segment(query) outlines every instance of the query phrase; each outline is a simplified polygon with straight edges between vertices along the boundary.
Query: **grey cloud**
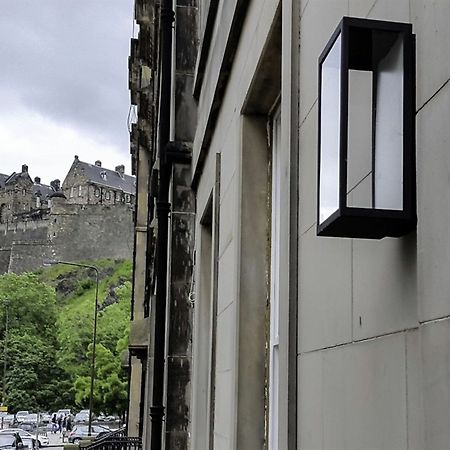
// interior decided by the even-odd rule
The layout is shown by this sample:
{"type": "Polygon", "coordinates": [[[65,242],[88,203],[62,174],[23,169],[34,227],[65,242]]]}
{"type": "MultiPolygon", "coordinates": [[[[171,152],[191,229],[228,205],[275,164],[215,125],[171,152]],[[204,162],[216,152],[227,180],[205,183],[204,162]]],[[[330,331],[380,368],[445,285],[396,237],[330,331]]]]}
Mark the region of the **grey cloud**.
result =
{"type": "MultiPolygon", "coordinates": [[[[124,153],[128,153],[128,140],[126,124],[129,100],[127,85],[127,59],[132,28],[133,0],[10,0],[2,2],[2,12],[0,16],[0,56],[1,60],[0,83],[0,92],[14,92],[24,106],[63,124],[81,129],[95,137],[122,147],[124,153]]],[[[0,114],[14,106],[0,103],[0,114]]]]}

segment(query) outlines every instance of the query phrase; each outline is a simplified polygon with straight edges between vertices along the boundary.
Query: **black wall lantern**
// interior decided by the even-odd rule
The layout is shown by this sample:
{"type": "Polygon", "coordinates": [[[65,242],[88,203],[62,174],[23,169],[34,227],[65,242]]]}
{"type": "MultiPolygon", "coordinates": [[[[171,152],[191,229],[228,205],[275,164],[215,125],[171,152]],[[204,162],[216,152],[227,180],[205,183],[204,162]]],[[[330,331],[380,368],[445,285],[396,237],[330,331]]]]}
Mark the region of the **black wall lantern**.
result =
{"type": "Polygon", "coordinates": [[[409,24],[344,17],[319,58],[319,135],[317,235],[330,236],[379,239],[387,236],[400,237],[416,227],[415,137],[415,37],[409,24]]]}

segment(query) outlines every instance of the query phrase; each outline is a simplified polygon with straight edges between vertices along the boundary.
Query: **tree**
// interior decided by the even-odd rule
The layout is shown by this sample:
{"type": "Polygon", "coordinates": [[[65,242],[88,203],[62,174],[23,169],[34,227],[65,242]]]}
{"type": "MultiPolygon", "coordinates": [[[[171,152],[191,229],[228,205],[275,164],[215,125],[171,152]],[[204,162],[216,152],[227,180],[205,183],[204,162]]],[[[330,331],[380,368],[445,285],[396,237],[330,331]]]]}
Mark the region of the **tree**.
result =
{"type": "Polygon", "coordinates": [[[11,410],[46,408],[57,403],[59,394],[55,387],[56,382],[62,375],[62,371],[58,367],[55,356],[57,344],[56,335],[56,297],[53,289],[38,280],[37,276],[27,273],[21,275],[11,274],[0,276],[0,299],[7,301],[0,310],[0,332],[2,337],[1,348],[4,349],[6,340],[6,352],[1,353],[1,361],[2,367],[6,355],[5,401],[11,410]],[[8,337],[5,332],[6,324],[6,314],[8,314],[8,337]]]}
{"type": "MultiPolygon", "coordinates": [[[[7,343],[6,399],[9,409],[53,410],[65,407],[88,406],[90,390],[91,349],[96,285],[92,278],[92,273],[83,269],[67,271],[65,266],[54,266],[38,273],[8,274],[0,276],[0,375],[4,360],[5,328],[7,311],[9,330],[7,343]]],[[[121,352],[127,348],[131,297],[131,264],[127,261],[104,261],[90,262],[100,268],[100,278],[96,369],[96,387],[94,399],[96,410],[110,413],[123,412],[126,406],[127,386],[126,377],[121,368],[121,352]]]]}
{"type": "MultiPolygon", "coordinates": [[[[7,274],[0,276],[0,301],[4,300],[8,300],[9,326],[11,330],[20,329],[34,335],[38,335],[45,339],[54,340],[56,337],[55,333],[56,311],[56,296],[54,290],[49,286],[39,281],[36,275],[30,273],[18,274],[7,274]]],[[[3,306],[0,313],[0,333],[4,335],[6,310],[3,306]]]]}
{"type": "MultiPolygon", "coordinates": [[[[127,383],[123,376],[119,358],[115,357],[113,353],[102,344],[97,344],[96,349],[96,364],[94,390],[94,411],[98,413],[102,412],[122,414],[126,410],[127,392],[127,383]]],[[[83,407],[88,407],[90,394],[90,389],[91,375],[77,376],[75,383],[75,400],[78,406],[83,407]]],[[[92,345],[89,345],[88,358],[92,358],[92,345]]]]}
{"type": "Polygon", "coordinates": [[[36,335],[32,335],[14,329],[8,338],[8,365],[6,389],[6,401],[12,409],[46,410],[50,405],[58,404],[57,400],[60,394],[57,388],[58,381],[63,375],[61,369],[57,366],[54,347],[36,335]]]}

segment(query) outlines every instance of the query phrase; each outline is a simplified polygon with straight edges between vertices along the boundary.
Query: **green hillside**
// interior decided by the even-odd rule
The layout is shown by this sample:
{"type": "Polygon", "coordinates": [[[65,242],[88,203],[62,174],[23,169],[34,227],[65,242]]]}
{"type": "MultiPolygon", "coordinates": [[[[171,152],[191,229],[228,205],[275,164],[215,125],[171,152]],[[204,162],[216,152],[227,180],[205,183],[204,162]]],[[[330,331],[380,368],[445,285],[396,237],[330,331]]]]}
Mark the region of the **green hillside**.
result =
{"type": "MultiPolygon", "coordinates": [[[[24,409],[49,411],[64,407],[79,409],[88,408],[95,297],[95,273],[92,269],[63,265],[57,265],[41,270],[34,274],[7,274],[0,277],[0,368],[3,379],[3,371],[6,317],[8,311],[8,333],[6,345],[6,360],[7,364],[4,402],[8,405],[10,410],[24,409]],[[8,299],[8,305],[3,304],[2,299],[8,299]]],[[[99,271],[98,315],[96,357],[96,378],[94,396],[94,411],[120,415],[125,409],[127,391],[126,374],[122,366],[123,352],[127,347],[130,312],[132,264],[127,261],[100,260],[83,262],[97,267],[99,271]]]]}

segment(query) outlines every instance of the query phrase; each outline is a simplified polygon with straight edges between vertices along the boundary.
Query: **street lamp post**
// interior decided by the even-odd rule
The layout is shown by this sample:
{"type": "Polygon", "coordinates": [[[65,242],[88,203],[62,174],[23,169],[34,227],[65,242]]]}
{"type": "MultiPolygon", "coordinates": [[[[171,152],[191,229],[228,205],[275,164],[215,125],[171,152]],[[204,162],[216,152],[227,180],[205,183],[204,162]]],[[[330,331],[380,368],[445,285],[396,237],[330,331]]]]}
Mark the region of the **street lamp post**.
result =
{"type": "Polygon", "coordinates": [[[95,307],[94,314],[93,336],[92,341],[92,353],[90,381],[89,411],[88,434],[90,437],[92,433],[92,421],[94,398],[95,365],[96,353],[96,346],[97,324],[98,300],[99,276],[98,268],[94,266],[85,264],[70,262],[66,261],[52,260],[46,259],[43,263],[44,266],[48,266],[60,264],[81,267],[88,268],[94,270],[96,275],[95,307]]]}
{"type": "Polygon", "coordinates": [[[8,334],[9,316],[9,312],[8,308],[9,304],[9,300],[5,299],[2,303],[5,308],[5,323],[4,346],[4,356],[3,375],[2,398],[2,405],[5,405],[6,399],[6,384],[7,362],[7,346],[8,334]]]}

